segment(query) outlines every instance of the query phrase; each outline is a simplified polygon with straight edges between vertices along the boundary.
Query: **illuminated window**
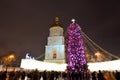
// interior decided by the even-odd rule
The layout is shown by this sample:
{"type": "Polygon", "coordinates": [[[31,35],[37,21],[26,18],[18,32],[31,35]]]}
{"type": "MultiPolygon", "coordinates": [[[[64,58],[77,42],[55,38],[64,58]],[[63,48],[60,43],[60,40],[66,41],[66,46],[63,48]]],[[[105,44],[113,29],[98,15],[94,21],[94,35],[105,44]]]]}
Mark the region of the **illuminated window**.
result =
{"type": "Polygon", "coordinates": [[[56,43],[56,38],[54,38],[54,43],[56,43]]]}
{"type": "Polygon", "coordinates": [[[53,58],[56,58],[56,50],[54,50],[53,53],[53,58]]]}
{"type": "Polygon", "coordinates": [[[54,35],[58,34],[57,33],[56,29],[54,29],[54,35]]]}

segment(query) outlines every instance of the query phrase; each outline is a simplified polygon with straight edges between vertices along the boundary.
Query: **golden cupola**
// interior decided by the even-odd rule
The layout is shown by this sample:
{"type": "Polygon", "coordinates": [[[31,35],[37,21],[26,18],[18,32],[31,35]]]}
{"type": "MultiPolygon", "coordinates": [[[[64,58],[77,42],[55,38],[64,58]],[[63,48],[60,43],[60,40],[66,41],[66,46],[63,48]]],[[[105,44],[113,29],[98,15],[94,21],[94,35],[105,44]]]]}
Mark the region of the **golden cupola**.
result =
{"type": "Polygon", "coordinates": [[[59,18],[57,17],[56,16],[54,24],[50,27],[50,36],[63,36],[63,29],[60,23],[59,22],[59,18]]]}

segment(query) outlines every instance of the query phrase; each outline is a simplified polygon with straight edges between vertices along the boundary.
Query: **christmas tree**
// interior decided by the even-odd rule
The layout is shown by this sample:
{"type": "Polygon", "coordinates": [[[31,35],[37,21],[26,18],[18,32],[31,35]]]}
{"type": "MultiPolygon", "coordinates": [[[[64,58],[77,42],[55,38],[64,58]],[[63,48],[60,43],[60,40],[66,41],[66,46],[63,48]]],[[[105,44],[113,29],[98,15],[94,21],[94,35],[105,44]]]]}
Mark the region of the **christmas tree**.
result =
{"type": "Polygon", "coordinates": [[[76,22],[75,24],[75,20],[73,19],[71,24],[70,25],[67,30],[66,41],[66,49],[67,59],[68,67],[70,71],[77,71],[75,70],[80,71],[86,71],[87,69],[87,63],[84,47],[84,42],[81,32],[81,28],[80,27],[76,22]]]}

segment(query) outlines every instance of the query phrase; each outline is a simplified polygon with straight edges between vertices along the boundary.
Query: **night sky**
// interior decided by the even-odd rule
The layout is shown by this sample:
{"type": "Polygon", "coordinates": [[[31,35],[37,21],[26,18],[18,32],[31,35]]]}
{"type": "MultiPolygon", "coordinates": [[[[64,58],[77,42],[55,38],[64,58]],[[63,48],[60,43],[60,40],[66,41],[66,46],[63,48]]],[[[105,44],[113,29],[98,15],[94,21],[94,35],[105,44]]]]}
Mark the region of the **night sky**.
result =
{"type": "Polygon", "coordinates": [[[120,3],[115,0],[112,0],[108,2],[104,0],[54,0],[5,0],[0,0],[0,56],[7,54],[12,51],[13,51],[18,55],[24,57],[27,51],[28,52],[34,57],[39,56],[44,53],[45,53],[45,46],[47,43],[47,38],[49,35],[49,29],[50,27],[54,22],[55,17],[58,16],[61,23],[64,29],[64,35],[66,32],[66,30],[70,23],[72,18],[75,18],[77,23],[80,25],[84,33],[86,33],[93,41],[106,50],[111,53],[120,56],[120,7],[120,3]]]}

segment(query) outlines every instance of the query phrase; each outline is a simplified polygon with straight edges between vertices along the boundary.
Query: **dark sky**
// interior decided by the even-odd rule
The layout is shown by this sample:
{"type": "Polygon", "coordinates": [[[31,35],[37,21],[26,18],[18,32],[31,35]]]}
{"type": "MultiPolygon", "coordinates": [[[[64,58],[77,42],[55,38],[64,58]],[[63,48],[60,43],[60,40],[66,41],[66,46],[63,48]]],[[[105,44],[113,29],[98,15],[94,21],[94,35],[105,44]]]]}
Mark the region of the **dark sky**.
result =
{"type": "Polygon", "coordinates": [[[113,54],[119,55],[120,51],[120,3],[115,0],[108,1],[104,0],[0,0],[0,56],[4,54],[6,54],[12,51],[16,52],[18,55],[25,56],[26,52],[28,52],[35,57],[40,55],[44,53],[45,51],[45,46],[47,43],[47,38],[49,35],[49,29],[50,27],[54,22],[55,17],[57,16],[60,18],[60,22],[63,26],[64,30],[64,34],[71,21],[72,18],[75,18],[77,23],[80,25],[84,33],[85,33],[94,41],[100,46],[106,50],[113,54]]]}

